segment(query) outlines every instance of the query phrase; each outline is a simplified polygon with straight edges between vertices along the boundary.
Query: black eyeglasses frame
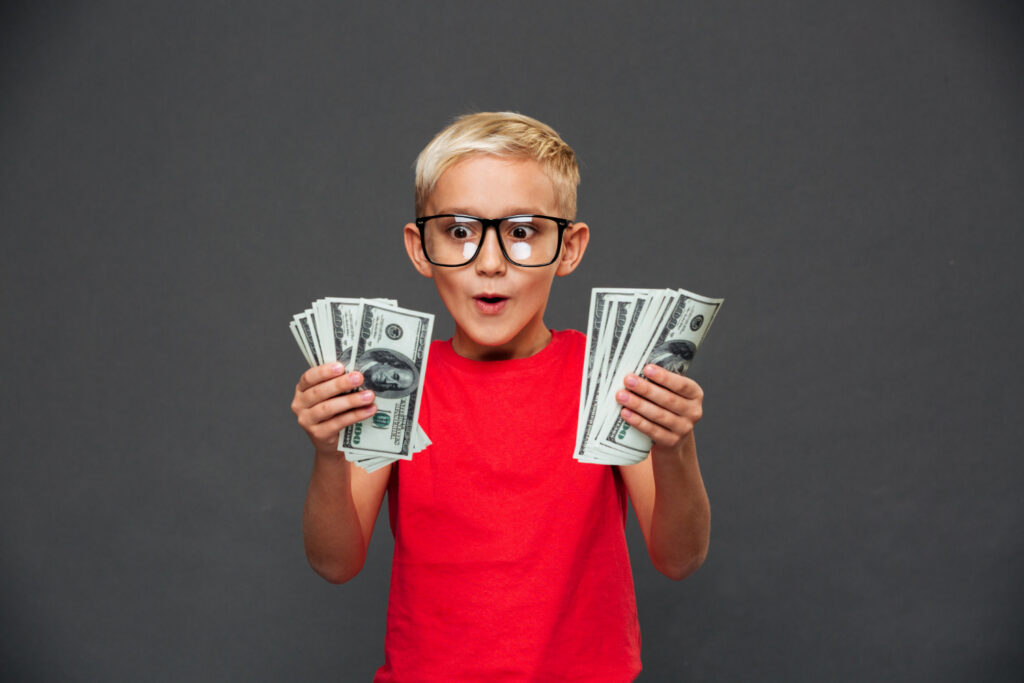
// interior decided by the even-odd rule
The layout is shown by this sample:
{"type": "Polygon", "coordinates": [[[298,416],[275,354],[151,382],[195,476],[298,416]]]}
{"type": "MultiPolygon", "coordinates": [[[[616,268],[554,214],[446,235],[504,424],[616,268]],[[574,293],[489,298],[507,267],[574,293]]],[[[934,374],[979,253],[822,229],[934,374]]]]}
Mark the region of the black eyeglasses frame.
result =
{"type": "Polygon", "coordinates": [[[567,219],[537,214],[518,214],[492,219],[483,218],[466,214],[452,214],[448,213],[419,217],[414,220],[419,232],[423,254],[431,264],[441,267],[462,267],[471,263],[478,257],[486,240],[487,229],[493,227],[499,248],[506,261],[518,267],[526,268],[545,267],[555,262],[560,254],[564,232],[573,223],[567,219]],[[558,227],[558,240],[555,254],[550,261],[542,264],[535,264],[529,265],[516,262],[509,255],[497,229],[503,221],[515,218],[531,218],[529,217],[542,218],[554,221],[558,227]],[[426,221],[437,218],[464,218],[479,222],[483,227],[483,233],[473,256],[468,260],[459,264],[445,264],[436,262],[430,257],[425,244],[424,230],[426,221]]]}

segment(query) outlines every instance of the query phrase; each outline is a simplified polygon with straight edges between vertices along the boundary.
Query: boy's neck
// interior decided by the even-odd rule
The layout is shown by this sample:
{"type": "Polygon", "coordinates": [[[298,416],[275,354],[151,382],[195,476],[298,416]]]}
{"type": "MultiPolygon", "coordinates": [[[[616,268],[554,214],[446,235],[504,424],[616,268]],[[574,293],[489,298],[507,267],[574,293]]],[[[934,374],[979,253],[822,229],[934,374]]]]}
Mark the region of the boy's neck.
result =
{"type": "Polygon", "coordinates": [[[530,357],[544,349],[553,337],[552,331],[542,324],[528,335],[520,335],[504,344],[496,346],[489,346],[480,344],[474,341],[457,328],[452,339],[452,348],[459,355],[470,360],[485,361],[511,360],[530,357]]]}

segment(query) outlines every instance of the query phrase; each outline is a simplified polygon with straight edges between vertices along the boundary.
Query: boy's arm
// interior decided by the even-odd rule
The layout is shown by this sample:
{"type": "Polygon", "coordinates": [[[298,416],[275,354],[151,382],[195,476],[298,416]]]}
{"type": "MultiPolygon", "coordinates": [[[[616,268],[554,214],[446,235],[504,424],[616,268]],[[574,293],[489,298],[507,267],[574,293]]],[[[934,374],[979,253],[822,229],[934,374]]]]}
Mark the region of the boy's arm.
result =
{"type": "Polygon", "coordinates": [[[344,459],[344,453],[338,452],[333,455],[316,454],[303,513],[303,537],[308,561],[317,573],[331,583],[343,583],[354,577],[362,569],[375,522],[388,484],[391,468],[389,464],[369,474],[344,459]]]}
{"type": "Polygon", "coordinates": [[[339,432],[345,427],[376,413],[373,392],[347,393],[364,383],[359,372],[345,374],[343,364],[333,363],[312,368],[304,373],[296,387],[292,409],[314,446],[314,464],[303,513],[303,535],[307,557],[314,570],[331,583],[342,583],[354,577],[362,568],[372,532],[388,483],[391,467],[387,466],[369,474],[349,463],[337,448],[339,432]]]}
{"type": "Polygon", "coordinates": [[[653,442],[651,453],[644,461],[636,465],[620,467],[623,480],[637,516],[652,562],[659,571],[675,580],[684,579],[702,565],[707,553],[710,525],[710,507],[698,464],[693,428],[701,416],[703,391],[693,380],[650,364],[643,372],[651,381],[627,374],[624,390],[618,392],[617,398],[623,406],[621,414],[626,422],[649,436],[653,442]]]}

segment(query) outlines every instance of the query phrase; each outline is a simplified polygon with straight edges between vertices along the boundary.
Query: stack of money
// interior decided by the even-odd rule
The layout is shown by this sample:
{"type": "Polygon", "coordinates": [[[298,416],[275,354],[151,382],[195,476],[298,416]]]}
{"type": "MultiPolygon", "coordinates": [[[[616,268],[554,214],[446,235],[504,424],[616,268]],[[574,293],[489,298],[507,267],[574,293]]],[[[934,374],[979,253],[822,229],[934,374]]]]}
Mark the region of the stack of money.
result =
{"type": "Polygon", "coordinates": [[[682,290],[666,290],[597,288],[592,290],[587,332],[587,351],[584,362],[579,419],[574,457],[581,462],[623,465],[635,464],[645,459],[653,443],[648,437],[622,420],[615,393],[622,388],[625,374],[632,373],[643,377],[642,370],[647,364],[654,364],[684,375],[724,300],[705,297],[682,290]]]}
{"type": "Polygon", "coordinates": [[[431,444],[429,439],[418,423],[421,396],[434,319],[433,315],[401,308],[391,299],[325,298],[313,302],[310,308],[294,316],[289,326],[310,367],[332,362],[343,362],[347,371],[357,370],[364,375],[364,385],[357,390],[370,389],[375,392],[376,413],[369,418],[345,428],[339,436],[338,449],[345,452],[345,458],[370,472],[400,459],[408,459],[431,444]]]}

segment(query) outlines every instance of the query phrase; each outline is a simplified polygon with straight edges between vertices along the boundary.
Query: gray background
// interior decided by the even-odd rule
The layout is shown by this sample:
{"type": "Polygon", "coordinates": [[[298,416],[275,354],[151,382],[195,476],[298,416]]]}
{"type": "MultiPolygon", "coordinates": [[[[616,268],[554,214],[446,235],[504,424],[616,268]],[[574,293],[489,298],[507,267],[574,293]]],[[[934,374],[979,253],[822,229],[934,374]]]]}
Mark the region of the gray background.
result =
{"type": "Polygon", "coordinates": [[[453,331],[434,291],[406,262],[399,229],[412,215],[412,160],[430,137],[454,115],[472,110],[517,109],[559,129],[581,158],[580,217],[591,223],[593,242],[580,271],[556,284],[546,322],[554,328],[584,327],[591,286],[683,287],[728,300],[692,372],[708,393],[699,450],[713,511],[711,555],[699,573],[677,585],[655,574],[630,526],[647,681],[1020,681],[1023,672],[1024,600],[1019,407],[1024,163],[1024,15],[1014,2],[755,2],[713,3],[228,3],[5,3],[0,11],[0,187],[3,323],[0,488],[0,674],[6,680],[366,681],[381,662],[391,539],[384,519],[362,575],[344,587],[329,586],[308,570],[300,541],[300,513],[312,458],[288,405],[303,363],[285,323],[316,296],[388,296],[439,315],[438,338],[453,331]]]}

